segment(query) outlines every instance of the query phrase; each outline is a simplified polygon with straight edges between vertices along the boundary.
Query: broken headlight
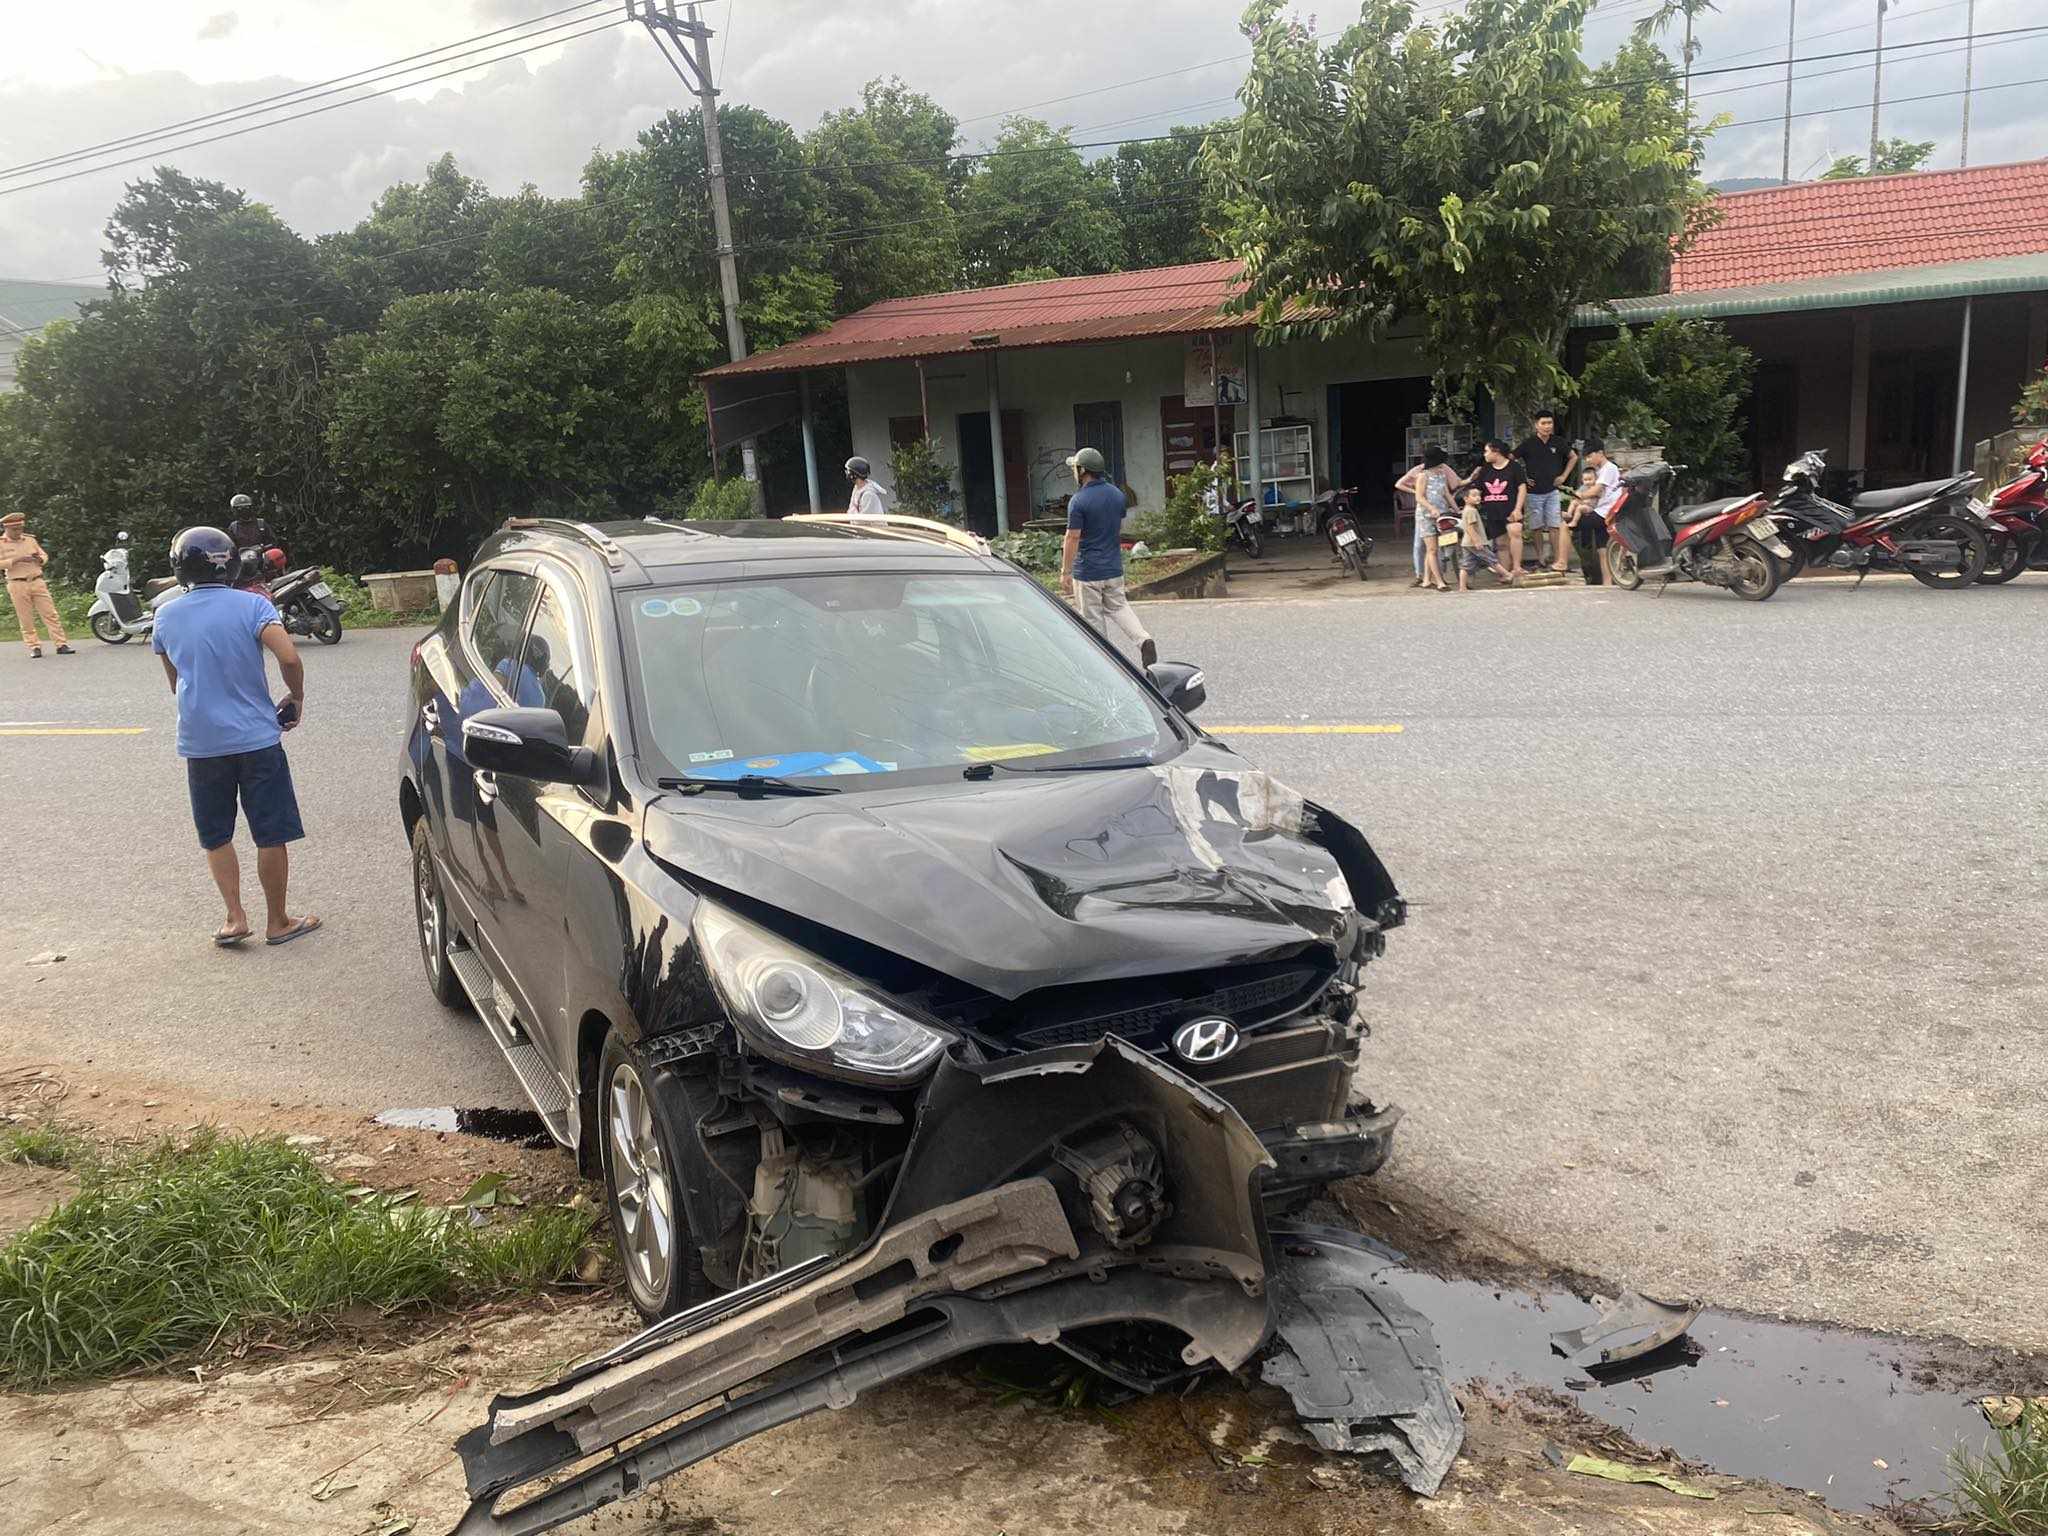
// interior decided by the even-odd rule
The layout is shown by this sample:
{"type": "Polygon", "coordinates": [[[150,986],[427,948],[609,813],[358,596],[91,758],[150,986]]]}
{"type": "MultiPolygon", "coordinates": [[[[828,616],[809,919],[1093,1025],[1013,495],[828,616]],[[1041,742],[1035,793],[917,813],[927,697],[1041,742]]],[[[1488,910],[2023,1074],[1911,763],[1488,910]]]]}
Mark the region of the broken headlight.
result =
{"type": "Polygon", "coordinates": [[[953,1037],[911,1017],[898,1005],[882,1000],[870,987],[818,957],[708,901],[698,901],[692,928],[707,969],[735,1024],[750,1041],[772,1055],[831,1074],[904,1082],[922,1075],[953,1037]]]}

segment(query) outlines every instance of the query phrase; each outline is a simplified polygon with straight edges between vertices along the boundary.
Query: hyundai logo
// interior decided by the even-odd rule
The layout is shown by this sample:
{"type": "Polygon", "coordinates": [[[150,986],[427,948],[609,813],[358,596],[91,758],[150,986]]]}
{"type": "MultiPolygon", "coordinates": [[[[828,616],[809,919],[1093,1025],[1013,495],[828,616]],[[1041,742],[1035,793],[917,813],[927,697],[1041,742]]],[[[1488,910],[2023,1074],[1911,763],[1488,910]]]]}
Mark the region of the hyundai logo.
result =
{"type": "Polygon", "coordinates": [[[1230,1020],[1218,1016],[1191,1021],[1174,1032],[1171,1042],[1175,1054],[1189,1064],[1206,1064],[1220,1061],[1234,1053],[1241,1043],[1240,1032],[1230,1020]]]}

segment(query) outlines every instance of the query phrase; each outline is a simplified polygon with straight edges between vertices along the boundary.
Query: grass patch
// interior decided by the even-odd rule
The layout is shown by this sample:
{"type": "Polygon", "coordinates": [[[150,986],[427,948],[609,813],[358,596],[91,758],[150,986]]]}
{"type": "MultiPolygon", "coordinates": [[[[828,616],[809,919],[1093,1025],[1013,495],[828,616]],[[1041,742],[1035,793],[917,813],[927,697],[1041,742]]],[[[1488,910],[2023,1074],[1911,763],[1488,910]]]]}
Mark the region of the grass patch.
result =
{"type": "Polygon", "coordinates": [[[1978,1536],[2048,1536],[2048,1397],[2028,1400],[2014,1423],[1995,1428],[1996,1442],[1980,1453],[1959,1447],[1950,1457],[1950,1501],[1953,1517],[1948,1528],[1978,1536]]]}
{"type": "Polygon", "coordinates": [[[11,1126],[0,1131],[0,1164],[19,1164],[61,1170],[86,1167],[93,1161],[93,1147],[89,1141],[52,1124],[46,1123],[32,1126],[11,1126]]]}
{"type": "Polygon", "coordinates": [[[455,1304],[547,1286],[568,1277],[596,1219],[586,1212],[540,1209],[496,1225],[473,1229],[464,1213],[349,1192],[328,1179],[304,1152],[276,1140],[204,1134],[84,1168],[82,1190],[0,1248],[0,1382],[15,1386],[111,1374],[160,1364],[260,1329],[305,1325],[360,1305],[386,1310],[429,1304],[455,1304]]]}

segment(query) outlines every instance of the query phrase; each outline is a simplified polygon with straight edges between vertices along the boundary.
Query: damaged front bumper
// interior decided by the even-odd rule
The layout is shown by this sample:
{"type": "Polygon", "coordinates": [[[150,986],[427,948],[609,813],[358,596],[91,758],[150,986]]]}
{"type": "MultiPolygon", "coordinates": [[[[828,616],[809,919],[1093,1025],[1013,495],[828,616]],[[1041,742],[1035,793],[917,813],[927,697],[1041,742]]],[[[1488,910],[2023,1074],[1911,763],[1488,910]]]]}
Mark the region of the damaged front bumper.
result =
{"type": "MultiPolygon", "coordinates": [[[[1318,1441],[1330,1448],[1384,1454],[1417,1491],[1434,1493],[1463,1436],[1427,1327],[1375,1277],[1386,1262],[1343,1234],[1287,1230],[1277,1244],[1265,1227],[1263,1189],[1276,1159],[1226,1101],[1116,1037],[976,1066],[945,1060],[927,1090],[890,1202],[874,1238],[852,1255],[783,1273],[655,1326],[546,1388],[494,1400],[489,1420],[458,1443],[473,1501],[459,1534],[543,1532],[638,1491],[750,1436],[976,1348],[1008,1343],[1058,1345],[1132,1386],[1149,1389],[1204,1369],[1239,1369],[1264,1352],[1267,1379],[1288,1389],[1318,1441]],[[1109,1359],[1102,1334],[1134,1323],[1178,1346],[1109,1359]]],[[[1398,1112],[1293,1131],[1275,1149],[1319,1167],[1367,1158],[1398,1112]]]]}

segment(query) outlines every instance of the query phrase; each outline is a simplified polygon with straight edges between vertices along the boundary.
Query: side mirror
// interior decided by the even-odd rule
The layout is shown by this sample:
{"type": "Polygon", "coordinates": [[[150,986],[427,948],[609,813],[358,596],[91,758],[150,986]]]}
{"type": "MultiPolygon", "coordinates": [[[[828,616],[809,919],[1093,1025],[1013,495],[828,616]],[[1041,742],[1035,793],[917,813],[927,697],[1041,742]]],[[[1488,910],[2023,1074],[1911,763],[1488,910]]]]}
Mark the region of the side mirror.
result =
{"type": "Polygon", "coordinates": [[[548,783],[594,786],[601,778],[602,766],[596,754],[586,748],[571,746],[561,713],[553,709],[512,707],[482,710],[464,719],[462,733],[464,755],[473,768],[548,783]]]}
{"type": "Polygon", "coordinates": [[[1153,685],[1169,704],[1184,714],[1191,714],[1206,701],[1204,674],[1199,667],[1184,663],[1158,662],[1147,668],[1147,674],[1153,685]]]}

